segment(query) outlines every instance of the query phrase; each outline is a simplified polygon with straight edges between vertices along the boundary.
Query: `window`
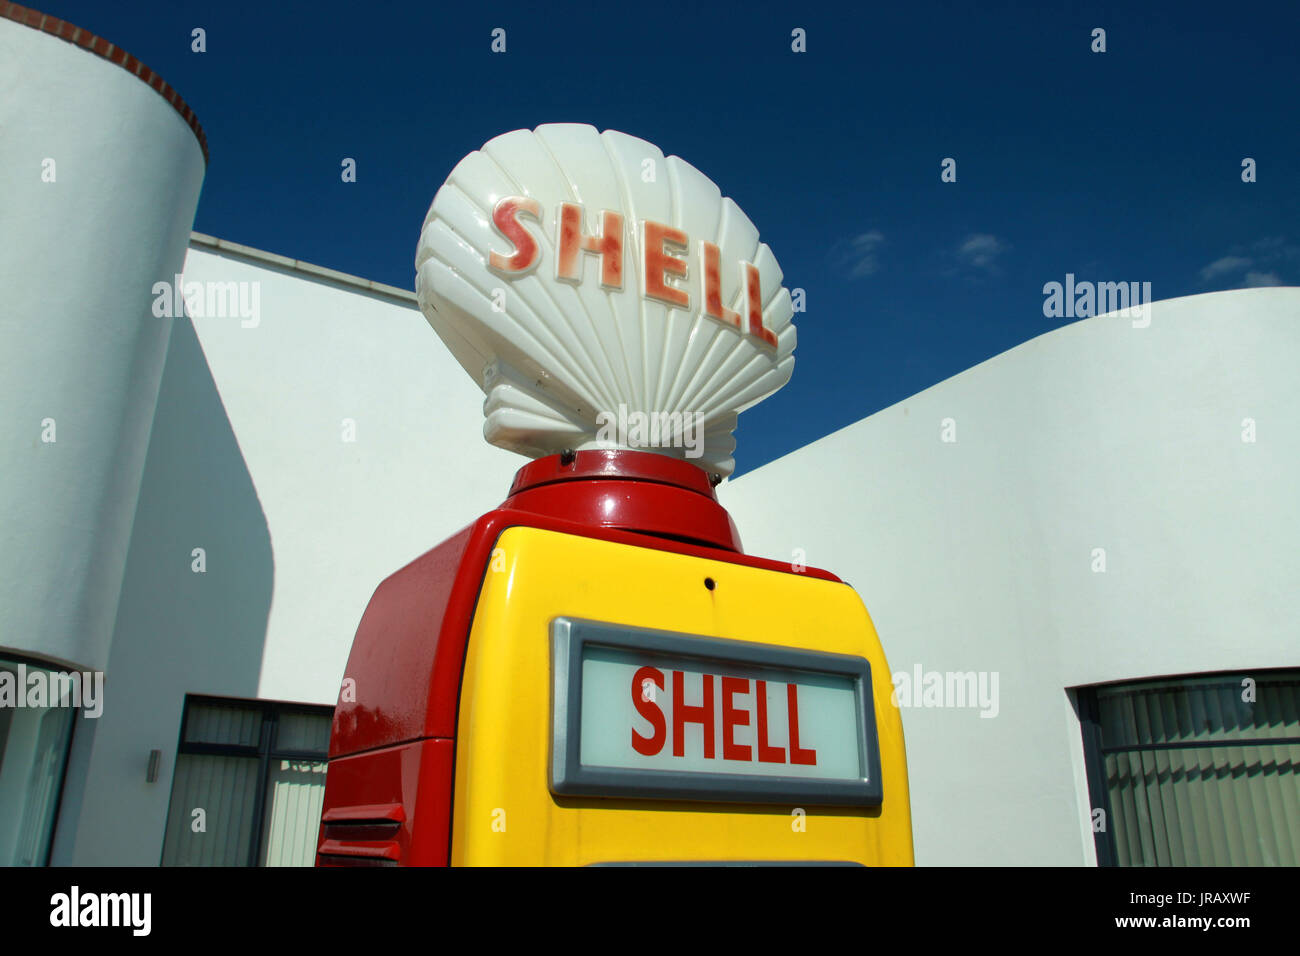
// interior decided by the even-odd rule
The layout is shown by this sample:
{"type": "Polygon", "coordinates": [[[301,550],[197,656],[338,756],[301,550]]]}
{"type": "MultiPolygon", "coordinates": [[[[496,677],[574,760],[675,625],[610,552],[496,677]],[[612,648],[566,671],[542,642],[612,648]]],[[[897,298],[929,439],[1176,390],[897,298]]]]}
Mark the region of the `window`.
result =
{"type": "Polygon", "coordinates": [[[308,866],[313,865],[324,791],[327,755],[333,709],[262,701],[234,701],[187,696],[174,778],[162,862],[163,866],[308,866]]]}
{"type": "Polygon", "coordinates": [[[1202,676],[1079,689],[1078,697],[1093,808],[1105,814],[1094,821],[1099,864],[1127,866],[1236,865],[1298,865],[1300,855],[1300,671],[1262,671],[1249,674],[1202,676]]]}
{"type": "Polygon", "coordinates": [[[55,678],[69,676],[70,672],[49,669],[37,663],[0,658],[0,866],[43,866],[47,862],[70,743],[75,710],[81,703],[79,692],[74,701],[70,683],[55,678]]]}

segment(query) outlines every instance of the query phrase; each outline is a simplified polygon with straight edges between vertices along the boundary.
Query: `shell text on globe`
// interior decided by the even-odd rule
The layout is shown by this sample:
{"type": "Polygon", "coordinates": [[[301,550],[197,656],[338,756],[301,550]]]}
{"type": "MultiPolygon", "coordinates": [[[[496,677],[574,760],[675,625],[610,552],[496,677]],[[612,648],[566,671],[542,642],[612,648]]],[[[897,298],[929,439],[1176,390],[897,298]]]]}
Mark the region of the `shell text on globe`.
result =
{"type": "MultiPolygon", "coordinates": [[[[556,240],[555,279],[577,284],[582,281],[581,254],[595,255],[600,263],[600,285],[607,290],[622,291],[624,283],[624,217],[616,211],[601,210],[601,235],[583,234],[584,207],[579,203],[559,203],[556,240]]],[[[722,304],[721,251],[717,244],[701,238],[697,245],[698,274],[700,278],[699,310],[707,317],[742,330],[774,350],[778,344],[775,334],[764,326],[760,274],[755,264],[741,260],[735,263],[740,272],[740,285],[745,291],[745,317],[722,304]]],[[[690,237],[681,229],[644,219],[639,224],[643,254],[640,295],[677,309],[691,311],[692,291],[680,285],[690,277],[689,261],[678,254],[690,250],[690,237]]],[[[541,225],[542,211],[538,200],[520,196],[505,196],[495,204],[492,216],[493,227],[514,246],[511,255],[490,252],[489,269],[508,278],[528,274],[538,267],[543,256],[540,244],[523,223],[525,215],[541,225]]]]}

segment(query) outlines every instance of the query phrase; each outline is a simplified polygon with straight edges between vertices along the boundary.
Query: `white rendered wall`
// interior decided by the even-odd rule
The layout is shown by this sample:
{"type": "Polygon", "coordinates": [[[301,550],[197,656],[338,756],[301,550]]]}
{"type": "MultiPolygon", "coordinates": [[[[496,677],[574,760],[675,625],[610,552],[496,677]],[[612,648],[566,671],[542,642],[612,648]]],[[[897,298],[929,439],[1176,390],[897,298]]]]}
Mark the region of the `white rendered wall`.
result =
{"type": "Polygon", "coordinates": [[[0,443],[4,463],[0,479],[0,647],[95,670],[106,666],[133,516],[170,324],[151,315],[151,284],[170,276],[182,263],[205,168],[195,133],[159,93],[117,65],[59,38],[0,18],[0,176],[5,188],[0,228],[0,443]],[[42,442],[44,419],[54,420],[56,442],[42,442]],[[54,161],[52,183],[41,180],[47,158],[54,161]]]}
{"type": "Polygon", "coordinates": [[[1300,288],[1269,288],[1210,294],[1155,303],[1147,329],[1114,315],[1087,320],[1047,333],[720,488],[749,552],[782,559],[803,548],[806,564],[830,569],[857,588],[873,618],[893,671],[998,672],[998,715],[984,719],[977,708],[908,708],[904,710],[917,864],[1078,864],[1094,862],[1079,726],[1065,688],[1166,675],[1300,665],[1300,428],[1300,288]],[[955,420],[956,442],[941,442],[941,421],[955,420]],[[1245,418],[1255,420],[1257,441],[1242,442],[1245,418]],[[1093,572],[1095,548],[1105,548],[1105,573],[1093,572]]]}
{"type": "Polygon", "coordinates": [[[184,696],[189,693],[334,705],[360,616],[379,581],[503,501],[522,458],[486,444],[482,437],[482,394],[447,351],[413,304],[192,246],[185,267],[185,283],[257,283],[261,321],[232,317],[178,318],[172,335],[134,528],[109,668],[105,715],[78,727],[54,862],[157,865],[161,854],[184,696]],[[144,782],[148,752],[156,747],[164,755],[158,783],[144,782]],[[205,548],[206,572],[192,571],[194,548],[205,548]],[[344,442],[343,419],[355,421],[356,441],[344,442]]]}

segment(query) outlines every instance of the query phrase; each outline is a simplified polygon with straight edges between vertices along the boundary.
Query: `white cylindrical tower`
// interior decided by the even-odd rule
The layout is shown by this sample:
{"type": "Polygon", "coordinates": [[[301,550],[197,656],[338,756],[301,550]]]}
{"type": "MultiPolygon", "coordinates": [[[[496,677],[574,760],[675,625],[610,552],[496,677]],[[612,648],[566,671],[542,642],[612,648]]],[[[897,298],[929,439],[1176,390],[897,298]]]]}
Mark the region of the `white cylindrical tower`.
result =
{"type": "Polygon", "coordinates": [[[59,19],[9,3],[0,12],[0,174],[5,184],[0,221],[0,413],[0,657],[36,658],[37,662],[101,671],[107,663],[121,581],[171,322],[153,315],[154,286],[181,271],[206,164],[206,144],[193,112],[161,78],[119,47],[59,19]]]}

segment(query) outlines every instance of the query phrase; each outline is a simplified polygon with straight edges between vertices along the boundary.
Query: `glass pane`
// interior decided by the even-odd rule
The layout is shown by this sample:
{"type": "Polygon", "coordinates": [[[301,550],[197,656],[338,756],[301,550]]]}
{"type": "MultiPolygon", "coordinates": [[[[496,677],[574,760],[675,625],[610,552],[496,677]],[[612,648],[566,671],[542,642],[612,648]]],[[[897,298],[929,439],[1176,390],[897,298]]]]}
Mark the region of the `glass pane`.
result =
{"type": "Polygon", "coordinates": [[[272,758],[268,777],[266,807],[266,821],[263,834],[261,864],[265,866],[310,866],[314,863],[325,785],[327,765],[326,761],[302,761],[280,760],[272,758]]]}
{"type": "Polygon", "coordinates": [[[280,751],[318,753],[323,756],[328,754],[332,717],[332,711],[322,714],[295,712],[290,711],[279,714],[275,750],[280,751]]]}
{"type": "Polygon", "coordinates": [[[247,866],[253,834],[259,760],[255,757],[242,757],[178,754],[163,855],[163,866],[247,866]]]}
{"type": "Polygon", "coordinates": [[[64,702],[70,706],[48,706],[49,700],[59,696],[56,682],[49,679],[62,673],[28,664],[19,665],[6,662],[0,665],[0,678],[3,682],[4,706],[0,706],[0,865],[21,866],[45,865],[55,810],[62,782],[69,736],[75,712],[71,698],[64,702]],[[40,698],[29,693],[38,681],[45,681],[40,698]]]}
{"type": "Polygon", "coordinates": [[[262,709],[256,705],[192,703],[188,709],[185,736],[185,742],[235,745],[257,747],[260,742],[262,719],[262,709]]]}
{"type": "Polygon", "coordinates": [[[1097,689],[1103,748],[1175,743],[1196,744],[1213,741],[1249,740],[1300,737],[1300,677],[1287,675],[1193,678],[1155,682],[1138,687],[1124,686],[1097,689]]]}
{"type": "Polygon", "coordinates": [[[1299,676],[1291,672],[1250,679],[1231,677],[1193,678],[1102,688],[1097,693],[1104,746],[1125,748],[1106,754],[1104,762],[1112,814],[1117,862],[1121,865],[1296,866],[1300,858],[1300,744],[1280,742],[1300,736],[1297,708],[1299,676]]]}

